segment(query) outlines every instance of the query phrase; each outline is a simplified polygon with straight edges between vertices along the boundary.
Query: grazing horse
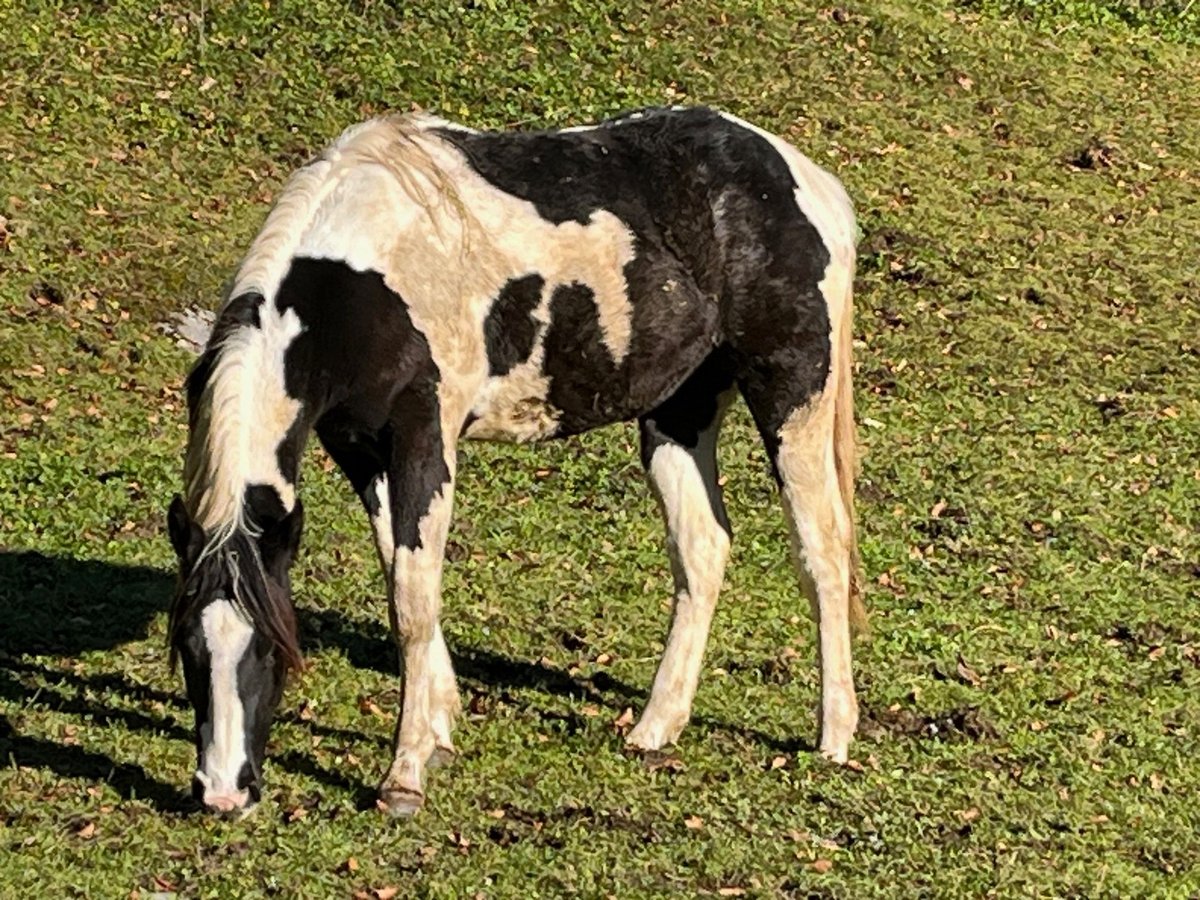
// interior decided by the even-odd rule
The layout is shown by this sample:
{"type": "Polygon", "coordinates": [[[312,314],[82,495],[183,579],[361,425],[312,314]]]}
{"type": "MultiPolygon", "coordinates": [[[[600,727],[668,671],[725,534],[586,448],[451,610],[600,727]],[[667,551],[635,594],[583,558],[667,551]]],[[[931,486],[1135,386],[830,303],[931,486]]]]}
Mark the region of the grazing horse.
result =
{"type": "Polygon", "coordinates": [[[740,391],[763,439],[783,500],[802,583],[819,623],[820,751],[843,763],[858,719],[850,656],[851,625],[862,615],[853,517],[854,439],[851,375],[851,297],[856,229],[850,202],[838,181],[780,138],[706,107],[636,111],[592,126],[535,132],[479,132],[424,115],[391,116],[354,126],[290,179],[242,263],[207,346],[187,381],[190,428],[183,497],[175,496],[167,518],[182,572],[169,623],[172,656],[181,659],[195,716],[198,763],[193,789],[208,809],[233,813],[260,799],[265,742],[287,669],[301,664],[288,573],[300,539],[303,512],[296,490],[301,451],[313,431],[353,485],[370,518],[388,586],[391,623],[402,662],[403,690],[393,761],[378,792],[392,814],[410,814],[422,806],[426,765],[436,750],[454,751],[450,733],[461,704],[439,620],[441,579],[460,437],[522,442],[570,435],[633,418],[640,424],[642,460],[666,521],[676,591],[669,634],[646,709],[626,742],[649,751],[674,742],[688,720],[731,539],[714,455],[722,416],[740,391]]]}

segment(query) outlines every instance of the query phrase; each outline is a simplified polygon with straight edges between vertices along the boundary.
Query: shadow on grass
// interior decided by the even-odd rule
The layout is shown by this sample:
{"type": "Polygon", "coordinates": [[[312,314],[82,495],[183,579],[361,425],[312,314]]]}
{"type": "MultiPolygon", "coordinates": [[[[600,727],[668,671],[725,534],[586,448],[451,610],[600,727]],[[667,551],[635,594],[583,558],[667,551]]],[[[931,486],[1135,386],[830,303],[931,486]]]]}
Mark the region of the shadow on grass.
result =
{"type": "MultiPolygon", "coordinates": [[[[47,556],[39,552],[0,552],[0,699],[16,706],[35,700],[40,707],[81,718],[100,729],[114,723],[133,731],[148,732],[191,744],[192,736],[189,723],[190,711],[182,696],[139,684],[117,673],[81,674],[29,659],[41,655],[66,657],[110,649],[146,637],[150,621],[168,606],[175,578],[159,569],[47,556]],[[156,716],[113,704],[114,700],[160,704],[169,711],[156,716]]],[[[103,753],[20,733],[7,716],[0,716],[0,762],[48,770],[65,777],[107,782],[122,798],[147,800],[162,812],[183,812],[196,808],[187,793],[156,779],[136,763],[119,763],[103,753]]],[[[543,663],[515,660],[477,647],[451,647],[456,673],[468,687],[519,704],[506,691],[525,689],[619,709],[642,702],[647,693],[604,673],[582,678],[543,663]]],[[[392,674],[398,670],[394,645],[381,626],[357,621],[334,611],[299,609],[298,614],[305,649],[341,651],[354,666],[392,674]]],[[[372,789],[293,750],[275,755],[272,764],[352,794],[360,806],[368,802],[372,789]]],[[[779,752],[811,750],[807,743],[775,738],[755,730],[696,717],[700,727],[731,732],[779,752]]],[[[357,732],[322,726],[284,710],[278,720],[315,734],[337,740],[373,740],[357,732]]],[[[578,730],[587,726],[583,717],[568,712],[578,730]]]]}

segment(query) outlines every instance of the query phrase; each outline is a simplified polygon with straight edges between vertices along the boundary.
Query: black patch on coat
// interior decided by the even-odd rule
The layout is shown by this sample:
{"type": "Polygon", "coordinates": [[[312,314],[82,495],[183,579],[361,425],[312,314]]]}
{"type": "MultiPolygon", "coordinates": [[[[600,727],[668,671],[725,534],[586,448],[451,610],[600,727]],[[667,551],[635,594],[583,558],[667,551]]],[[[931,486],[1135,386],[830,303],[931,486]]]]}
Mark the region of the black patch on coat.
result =
{"type": "Polygon", "coordinates": [[[386,285],[382,275],[374,271],[358,272],[339,260],[295,258],[274,300],[281,312],[293,308],[305,328],[284,355],[287,393],[302,403],[300,430],[314,427],[336,461],[344,469],[370,511],[373,504],[371,484],[381,471],[390,472],[389,489],[397,547],[420,548],[419,522],[451,477],[444,455],[437,390],[441,378],[424,335],[413,326],[404,299],[386,285]]]}
{"type": "Polygon", "coordinates": [[[550,323],[545,341],[547,352],[542,369],[550,379],[548,400],[557,410],[590,411],[598,420],[609,421],[619,412],[610,407],[611,392],[605,390],[617,378],[617,368],[604,342],[592,289],[582,284],[571,284],[555,288],[550,305],[550,323]]]}
{"type": "Polygon", "coordinates": [[[529,358],[534,346],[539,324],[532,316],[541,301],[545,280],[540,275],[531,274],[507,282],[492,305],[484,324],[485,347],[491,376],[503,376],[516,366],[529,358]]]}
{"type": "Polygon", "coordinates": [[[649,472],[654,452],[664,444],[675,444],[687,451],[701,475],[714,517],[725,531],[732,537],[732,532],[723,500],[714,446],[710,449],[700,447],[700,435],[715,426],[719,410],[719,398],[734,385],[734,375],[728,354],[719,352],[709,357],[669,398],[649,413],[639,419],[642,465],[649,472]]]}
{"type": "Polygon", "coordinates": [[[624,115],[587,131],[497,132],[437,131],[444,140],[460,149],[477,173],[503,191],[531,202],[547,221],[588,223],[598,210],[610,211],[634,233],[636,254],[624,272],[633,309],[629,353],[617,364],[607,354],[593,312],[585,310],[578,290],[555,302],[545,345],[546,370],[551,376],[551,402],[561,411],[559,434],[569,434],[620,419],[643,415],[667,399],[717,346],[728,350],[738,382],[752,395],[756,421],[764,431],[825,386],[830,358],[828,310],[818,287],[830,258],[819,234],[794,203],[795,183],[785,160],[764,137],[705,108],[643,110],[637,118],[624,115]]]}

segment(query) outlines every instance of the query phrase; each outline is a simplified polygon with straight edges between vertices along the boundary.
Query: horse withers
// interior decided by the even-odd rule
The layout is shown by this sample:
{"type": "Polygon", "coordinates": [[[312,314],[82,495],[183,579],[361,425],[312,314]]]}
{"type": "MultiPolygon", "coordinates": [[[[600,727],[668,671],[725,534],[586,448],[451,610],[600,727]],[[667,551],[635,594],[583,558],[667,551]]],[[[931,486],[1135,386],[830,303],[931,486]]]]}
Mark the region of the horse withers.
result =
{"type": "Polygon", "coordinates": [[[820,751],[843,762],[858,719],[851,667],[851,625],[862,615],[853,514],[855,450],[851,377],[851,296],[856,223],[841,184],[780,138],[707,108],[647,109],[587,127],[535,132],[479,132],[424,115],[385,117],[354,126],[290,179],[242,263],[207,346],[187,381],[190,428],[183,495],[172,502],[168,522],[182,572],[168,627],[196,714],[196,795],[212,811],[238,812],[260,799],[266,738],[288,669],[301,664],[287,571],[300,541],[303,513],[296,489],[301,451],[313,431],[363,499],[387,581],[391,621],[402,662],[403,688],[394,759],[378,791],[392,814],[412,814],[423,803],[425,766],[436,750],[453,752],[451,732],[460,702],[439,621],[441,580],[460,437],[520,442],[567,436],[626,419],[640,424],[642,459],[666,522],[676,592],[669,634],[647,706],[626,742],[651,751],[675,741],[688,719],[731,540],[715,459],[724,410],[739,392],[757,425],[779,484],[802,584],[819,623],[820,751]]]}

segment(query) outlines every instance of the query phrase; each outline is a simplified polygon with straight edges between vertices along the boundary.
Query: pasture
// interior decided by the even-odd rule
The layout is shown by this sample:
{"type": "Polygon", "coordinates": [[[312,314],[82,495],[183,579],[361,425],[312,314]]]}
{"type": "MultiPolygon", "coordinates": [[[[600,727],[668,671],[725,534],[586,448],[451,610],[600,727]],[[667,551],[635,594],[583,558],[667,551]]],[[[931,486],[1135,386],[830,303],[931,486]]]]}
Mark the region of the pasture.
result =
{"type": "Polygon", "coordinates": [[[38,3],[0,5],[7,50],[0,100],[0,896],[796,896],[1196,896],[1200,886],[1200,291],[1195,252],[1200,181],[1200,11],[1190,3],[855,0],[834,5],[701,0],[688,4],[462,2],[38,3]],[[446,570],[443,622],[464,695],[456,761],[432,773],[428,806],[413,820],[393,821],[373,810],[374,789],[387,763],[399,693],[382,580],[359,501],[314,444],[301,471],[308,527],[293,577],[308,669],[291,682],[269,749],[265,801],[251,818],[233,823],[197,815],[186,792],[194,764],[190,708],[166,660],[165,613],[174,577],[164,511],[180,480],[186,421],[181,384],[193,357],[158,326],[185,306],[213,307],[286,175],[354,120],[414,104],[479,127],[567,125],[646,104],[712,103],[783,135],[846,183],[862,227],[856,301],[856,393],[863,459],[858,508],[872,630],[854,647],[862,720],[849,768],[834,768],[814,754],[815,632],[787,558],[786,529],[761,446],[740,403],[733,408],[720,454],[734,545],[691,723],[673,752],[648,759],[623,752],[621,735],[645,701],[666,630],[671,581],[658,513],[644,482],[632,425],[536,448],[464,443],[446,570]]]}

